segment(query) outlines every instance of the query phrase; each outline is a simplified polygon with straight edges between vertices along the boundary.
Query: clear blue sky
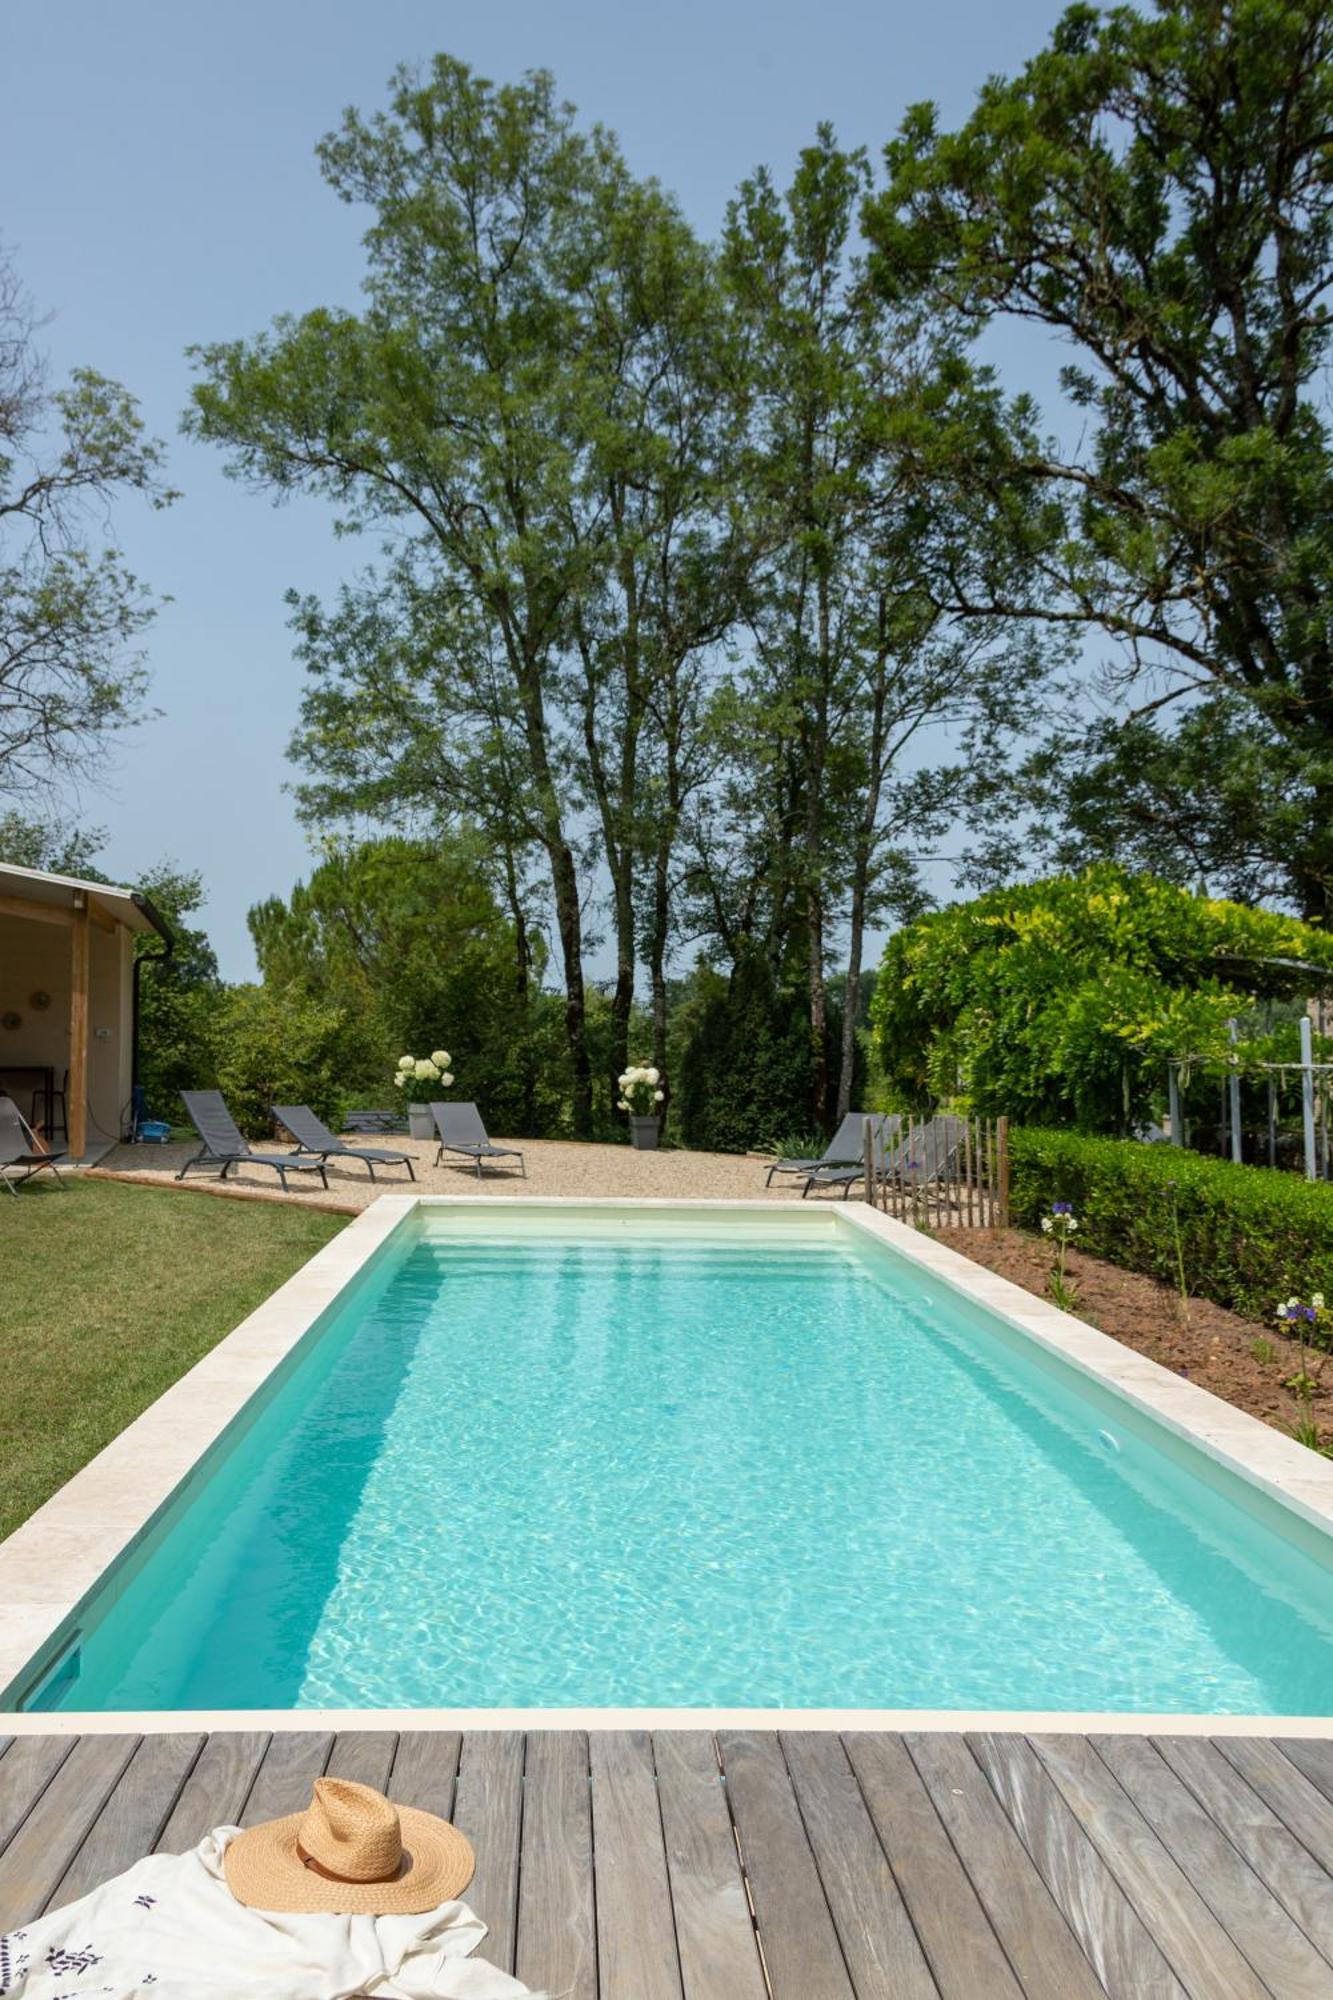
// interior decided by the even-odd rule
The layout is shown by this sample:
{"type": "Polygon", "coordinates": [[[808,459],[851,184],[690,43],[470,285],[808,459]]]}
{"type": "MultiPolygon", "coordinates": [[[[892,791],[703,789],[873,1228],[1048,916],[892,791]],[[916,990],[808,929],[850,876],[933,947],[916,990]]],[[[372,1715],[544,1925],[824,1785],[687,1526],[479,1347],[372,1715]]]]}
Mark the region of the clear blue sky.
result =
{"type": "Polygon", "coordinates": [[[908,103],[927,96],[958,120],[988,73],[1012,70],[1043,41],[1064,7],[1059,0],[820,0],[686,0],[652,8],[616,0],[447,0],[233,0],[210,8],[175,0],[63,0],[49,7],[5,8],[0,23],[0,231],[39,307],[53,316],[43,336],[55,373],[84,362],[120,379],[139,397],[151,428],[171,442],[171,478],[185,498],[164,516],[126,505],[117,515],[118,539],[141,576],[172,599],[148,638],[154,700],[164,714],[125,742],[106,790],[83,794],[78,815],[110,831],[104,865],[128,881],[163,855],[202,872],[210,895],[204,917],[229,978],[253,973],[245,910],[307,872],[309,853],[283,787],[292,774],[283,754],[301,693],[281,600],[288,585],[329,594],[371,551],[332,538],[325,511],[305,502],[278,509],[223,478],[218,455],[177,436],[191,376],[183,353],[189,343],[255,332],[279,311],[357,301],[360,218],[337,202],[319,179],[312,147],[347,104],[376,108],[395,64],[447,49],[497,80],[547,66],[584,115],[615,128],[633,167],[674,189],[697,228],[711,235],[739,178],[762,161],[783,177],[820,119],[832,119],[842,142],[880,148],[908,103]]]}

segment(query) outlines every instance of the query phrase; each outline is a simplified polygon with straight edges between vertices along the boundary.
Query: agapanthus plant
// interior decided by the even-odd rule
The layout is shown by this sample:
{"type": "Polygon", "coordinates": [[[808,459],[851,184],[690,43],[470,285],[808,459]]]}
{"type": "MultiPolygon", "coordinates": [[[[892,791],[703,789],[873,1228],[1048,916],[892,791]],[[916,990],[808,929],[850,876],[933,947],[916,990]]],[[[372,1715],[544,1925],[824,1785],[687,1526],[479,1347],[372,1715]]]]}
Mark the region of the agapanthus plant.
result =
{"type": "Polygon", "coordinates": [[[415,1057],[405,1054],[399,1059],[393,1080],[398,1087],[405,1089],[421,1084],[450,1086],[455,1080],[449,1068],[451,1058],[447,1051],[437,1050],[428,1057],[415,1057]]]}
{"type": "Polygon", "coordinates": [[[1078,1222],[1071,1203],[1063,1201],[1052,1202],[1049,1213],[1041,1218],[1041,1231],[1053,1241],[1053,1259],[1048,1278],[1048,1287],[1053,1300],[1062,1310],[1073,1311],[1078,1301],[1078,1289],[1066,1274],[1066,1261],[1070,1238],[1078,1230],[1078,1222]]]}
{"type": "Polygon", "coordinates": [[[1313,1415],[1313,1395],[1328,1357],[1326,1349],[1320,1353],[1317,1363],[1312,1362],[1312,1350],[1318,1330],[1325,1325],[1328,1316],[1323,1293],[1313,1292],[1308,1302],[1295,1295],[1276,1305],[1276,1318],[1289,1337],[1298,1341],[1301,1355],[1300,1370],[1283,1384],[1297,1400],[1301,1413],[1293,1427],[1293,1433],[1299,1441],[1318,1450],[1318,1427],[1313,1415]]]}
{"type": "Polygon", "coordinates": [[[617,1079],[621,1094],[617,1107],[636,1116],[652,1116],[663,1101],[665,1093],[660,1087],[660,1072],[655,1066],[631,1066],[617,1079]]]}

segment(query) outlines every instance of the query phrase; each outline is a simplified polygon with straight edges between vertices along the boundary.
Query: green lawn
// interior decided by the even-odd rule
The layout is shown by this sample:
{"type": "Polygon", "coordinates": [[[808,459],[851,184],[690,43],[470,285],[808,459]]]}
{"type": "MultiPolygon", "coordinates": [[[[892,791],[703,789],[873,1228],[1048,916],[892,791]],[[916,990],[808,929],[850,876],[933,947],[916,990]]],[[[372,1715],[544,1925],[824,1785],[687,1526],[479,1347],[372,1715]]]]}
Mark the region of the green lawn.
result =
{"type": "Polygon", "coordinates": [[[0,1189],[0,1354],[3,1358],[4,1414],[0,1422],[0,1539],[8,1533],[346,1224],[344,1218],[303,1207],[212,1198],[74,1178],[64,1193],[50,1183],[23,1187],[16,1200],[0,1189]]]}

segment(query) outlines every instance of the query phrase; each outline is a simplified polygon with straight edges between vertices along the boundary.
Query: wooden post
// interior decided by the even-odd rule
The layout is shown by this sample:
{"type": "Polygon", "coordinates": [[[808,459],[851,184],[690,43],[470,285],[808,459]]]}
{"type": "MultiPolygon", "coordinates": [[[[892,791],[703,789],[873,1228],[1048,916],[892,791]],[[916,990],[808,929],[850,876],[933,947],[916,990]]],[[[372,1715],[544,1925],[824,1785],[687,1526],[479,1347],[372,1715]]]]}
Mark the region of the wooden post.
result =
{"type": "Polygon", "coordinates": [[[86,1116],[88,1081],[90,925],[86,900],[81,900],[75,910],[71,936],[71,984],[69,1026],[69,1052],[66,1107],[69,1156],[72,1161],[80,1160],[85,1152],[87,1132],[86,1116]]]}
{"type": "Polygon", "coordinates": [[[1302,1015],[1299,1025],[1302,1095],[1304,1172],[1307,1180],[1316,1179],[1315,1128],[1315,1097],[1311,1022],[1308,1012],[1302,1015]]]}
{"type": "Polygon", "coordinates": [[[997,1122],[998,1206],[997,1222],[999,1227],[1007,1227],[1009,1223],[1010,1193],[1010,1172],[1007,1115],[1001,1115],[997,1122]]]}
{"type": "MultiPolygon", "coordinates": [[[[1234,1163],[1243,1163],[1242,1141],[1240,1081],[1238,1073],[1233,1068],[1228,1081],[1229,1119],[1231,1130],[1231,1155],[1234,1163]]],[[[1229,1040],[1234,1047],[1238,1039],[1238,1023],[1233,1019],[1228,1022],[1229,1040]]]]}

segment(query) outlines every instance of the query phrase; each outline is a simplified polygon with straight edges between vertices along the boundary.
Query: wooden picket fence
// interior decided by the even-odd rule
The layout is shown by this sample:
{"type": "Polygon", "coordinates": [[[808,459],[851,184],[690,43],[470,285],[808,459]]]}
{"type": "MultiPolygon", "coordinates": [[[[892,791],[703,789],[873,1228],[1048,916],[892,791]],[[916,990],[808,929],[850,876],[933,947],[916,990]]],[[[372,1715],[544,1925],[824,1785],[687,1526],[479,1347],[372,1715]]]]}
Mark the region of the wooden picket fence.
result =
{"type": "Polygon", "coordinates": [[[864,1130],[865,1198],[884,1213],[917,1227],[1002,1227],[1009,1221],[1009,1157],[1007,1117],[955,1119],[942,1132],[940,1120],[925,1120],[904,1116],[900,1132],[877,1147],[869,1120],[864,1130]]]}

